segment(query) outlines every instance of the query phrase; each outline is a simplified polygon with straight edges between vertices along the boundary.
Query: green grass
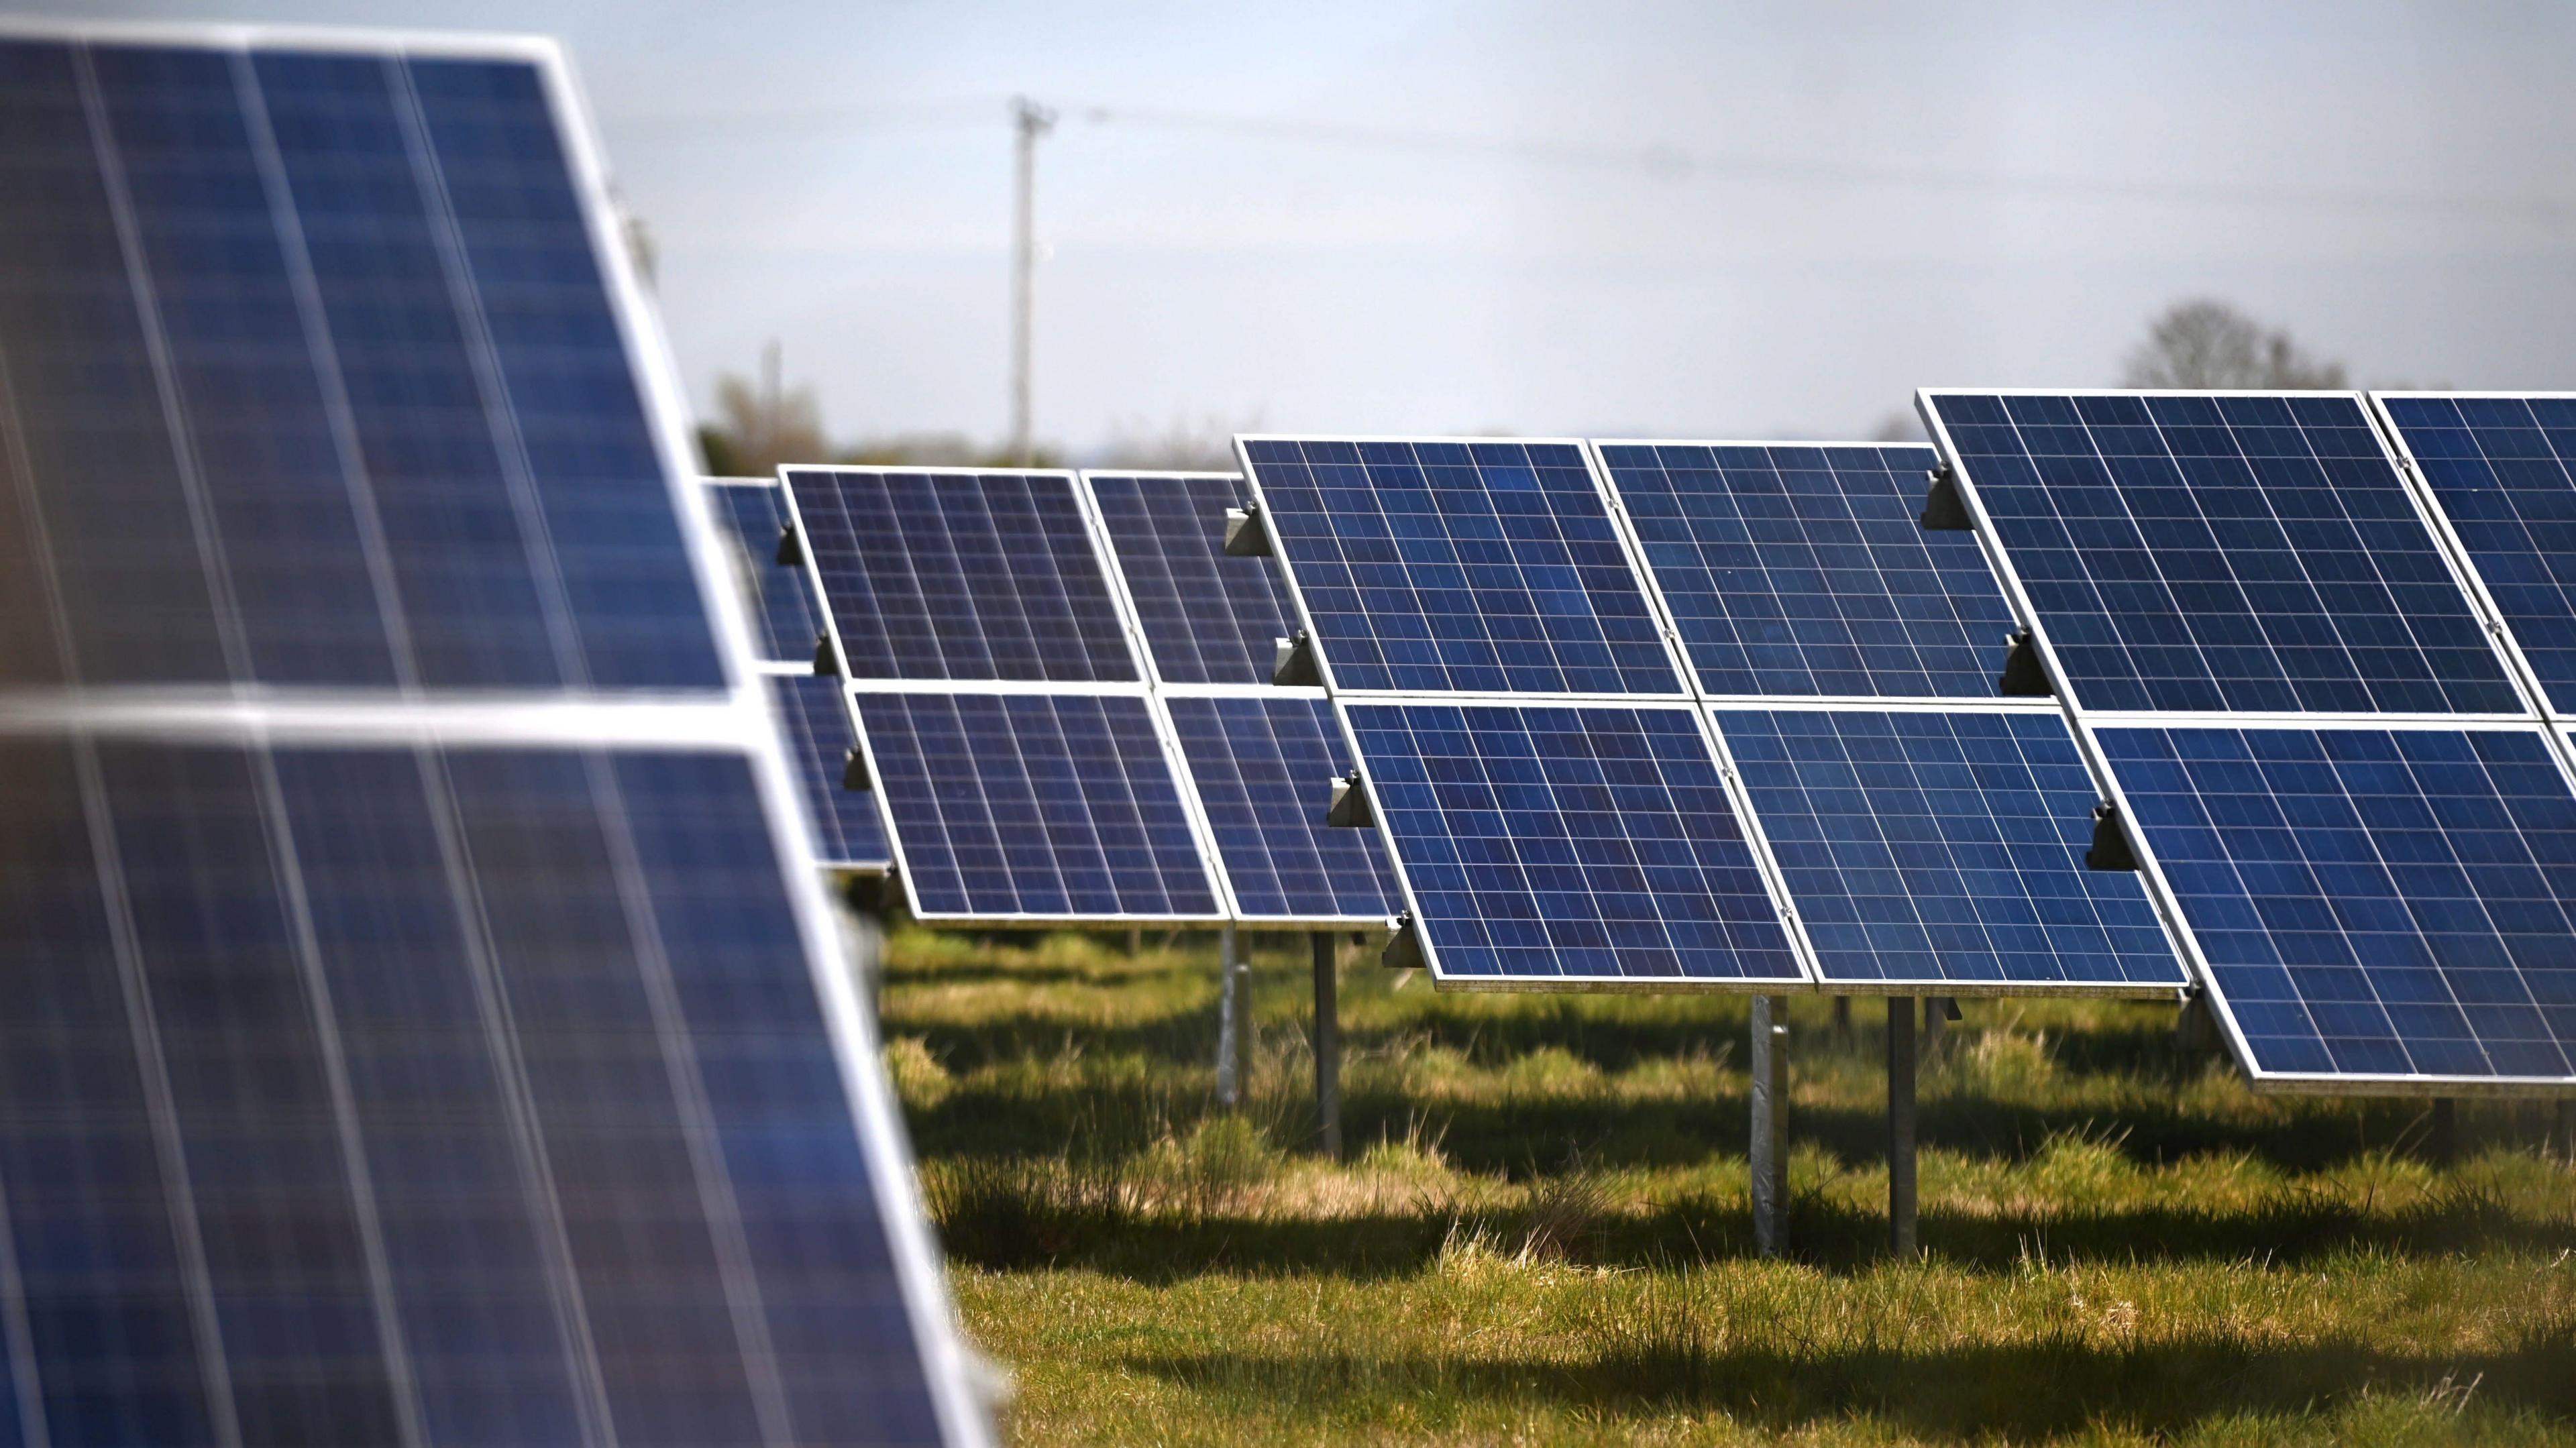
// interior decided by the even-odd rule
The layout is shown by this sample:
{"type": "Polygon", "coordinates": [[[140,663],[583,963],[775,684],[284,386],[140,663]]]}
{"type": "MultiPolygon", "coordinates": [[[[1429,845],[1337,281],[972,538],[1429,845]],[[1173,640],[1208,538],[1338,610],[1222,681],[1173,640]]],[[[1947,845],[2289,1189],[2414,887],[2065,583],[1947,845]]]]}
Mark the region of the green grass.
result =
{"type": "Polygon", "coordinates": [[[2576,1176],[2543,1156],[2537,1108],[2463,1102],[2456,1165],[2423,1161],[2424,1103],[2253,1096],[2221,1058],[2175,1045],[2170,1006],[1972,1001],[1926,1060],[1921,1085],[1921,1263],[1885,1260],[1882,1004],[1857,1000],[1852,1037],[1837,1040],[1824,999],[1795,1004],[1792,1261],[1753,1260],[1746,1163],[1745,1002],[1701,997],[1444,996],[1361,955],[1343,975],[1346,1164],[1314,1151],[1304,938],[1259,942],[1256,1072],[1247,1109],[1229,1116],[1213,1104],[1216,968],[1210,939],[1128,954],[1114,941],[1072,936],[990,942],[904,929],[891,942],[881,1004],[888,1049],[969,1333],[1014,1381],[1004,1426],[1017,1442],[2576,1443],[2576,1176]]]}

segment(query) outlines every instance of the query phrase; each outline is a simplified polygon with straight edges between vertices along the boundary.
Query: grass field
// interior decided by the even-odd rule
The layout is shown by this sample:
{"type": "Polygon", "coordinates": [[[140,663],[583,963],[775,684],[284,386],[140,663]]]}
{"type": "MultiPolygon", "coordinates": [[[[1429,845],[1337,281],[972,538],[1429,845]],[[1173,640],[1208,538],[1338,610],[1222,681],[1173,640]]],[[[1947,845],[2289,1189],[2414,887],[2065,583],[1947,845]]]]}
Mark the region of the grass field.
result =
{"type": "Polygon", "coordinates": [[[1746,1163],[1745,1002],[1701,997],[1445,996],[1358,953],[1343,976],[1347,1164],[1323,1161],[1312,1145],[1306,941],[1258,940],[1258,1066],[1248,1109],[1230,1116],[1213,1105],[1216,966],[1211,937],[1127,954],[1122,941],[1066,936],[996,942],[904,929],[890,943],[881,1003],[888,1050],[968,1331],[1013,1379],[1004,1426],[1014,1442],[2566,1443],[2576,1440],[2576,1175],[2546,1157],[2538,1108],[2463,1103],[2456,1164],[2427,1163],[2423,1103],[2254,1097],[2217,1054],[2176,1047],[2170,1006],[1972,1001],[1923,1064],[1920,1263],[1884,1258],[1882,1004],[1858,1000],[1852,1037],[1838,1041],[1822,998],[1795,1005],[1792,1261],[1753,1260],[1746,1163]]]}

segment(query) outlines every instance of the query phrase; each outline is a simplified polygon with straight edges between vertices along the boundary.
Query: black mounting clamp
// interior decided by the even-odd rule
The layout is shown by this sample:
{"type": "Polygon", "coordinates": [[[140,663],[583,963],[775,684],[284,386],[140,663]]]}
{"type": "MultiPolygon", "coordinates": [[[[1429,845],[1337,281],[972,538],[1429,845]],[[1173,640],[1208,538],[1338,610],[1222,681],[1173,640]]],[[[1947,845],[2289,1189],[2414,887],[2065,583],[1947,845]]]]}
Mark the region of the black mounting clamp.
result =
{"type": "Polygon", "coordinates": [[[841,786],[845,791],[858,792],[873,792],[873,780],[863,750],[854,744],[846,750],[841,778],[841,786]]]}
{"type": "Polygon", "coordinates": [[[2005,697],[2045,698],[2053,695],[2045,669],[2040,660],[2031,629],[2017,629],[2006,637],[2008,654],[1998,682],[1999,692],[2005,697]]]}
{"type": "Polygon", "coordinates": [[[1274,553],[1258,501],[1252,501],[1239,508],[1227,508],[1221,552],[1225,555],[1235,557],[1269,557],[1274,553]]]}
{"type": "Polygon", "coordinates": [[[1275,686],[1292,687],[1299,686],[1320,687],[1323,683],[1312,639],[1305,629],[1300,628],[1289,637],[1276,639],[1272,682],[1275,686]]]}
{"type": "Polygon", "coordinates": [[[1973,523],[1959,490],[1955,473],[1949,464],[1944,463],[1928,471],[1929,487],[1919,518],[1920,527],[1928,531],[1972,531],[1973,523]]]}
{"type": "Polygon", "coordinates": [[[799,529],[792,523],[782,525],[775,550],[775,562],[782,567],[800,566],[805,560],[805,554],[799,529]]]}
{"type": "Polygon", "coordinates": [[[825,677],[839,677],[841,672],[838,654],[828,633],[818,633],[813,657],[812,670],[815,675],[825,677]]]}
{"type": "Polygon", "coordinates": [[[1381,956],[1381,964],[1388,969],[1423,969],[1426,963],[1419,938],[1419,927],[1409,912],[1403,912],[1389,920],[1390,939],[1381,956]]]}
{"type": "Polygon", "coordinates": [[[1376,823],[1371,800],[1360,772],[1355,768],[1349,774],[1333,779],[1326,819],[1327,826],[1339,828],[1371,828],[1376,823]]]}
{"type": "Polygon", "coordinates": [[[2102,871],[2137,871],[2138,863],[2116,805],[2101,802],[2093,811],[2093,838],[2085,858],[2087,869],[2102,871]]]}

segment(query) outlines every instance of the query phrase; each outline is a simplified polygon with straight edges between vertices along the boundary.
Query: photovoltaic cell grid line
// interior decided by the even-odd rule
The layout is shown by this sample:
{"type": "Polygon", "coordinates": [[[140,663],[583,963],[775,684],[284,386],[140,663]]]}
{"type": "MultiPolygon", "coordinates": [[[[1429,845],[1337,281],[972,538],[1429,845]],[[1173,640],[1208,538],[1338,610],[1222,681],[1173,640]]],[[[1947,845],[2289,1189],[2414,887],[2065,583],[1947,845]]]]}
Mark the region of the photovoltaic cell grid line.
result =
{"type": "Polygon", "coordinates": [[[818,852],[816,862],[828,867],[861,871],[884,871],[892,862],[873,792],[844,788],[843,777],[848,755],[857,742],[838,680],[806,674],[772,674],[765,678],[782,731],[782,743],[803,787],[818,852]]]}
{"type": "Polygon", "coordinates": [[[1801,981],[1805,978],[1704,737],[1689,707],[1345,702],[1345,709],[1381,829],[1407,883],[1426,955],[1436,978],[1487,982],[1801,981]]]}
{"type": "Polygon", "coordinates": [[[2576,396],[2413,395],[2381,393],[2376,399],[2447,522],[2555,715],[2576,713],[2576,396]]]}
{"type": "Polygon", "coordinates": [[[0,38],[0,594],[0,686],[234,684],[502,689],[721,690],[724,674],[670,496],[672,482],[550,98],[532,64],[461,55],[357,54],[0,38]]]}
{"type": "Polygon", "coordinates": [[[1945,434],[2080,708],[2098,711],[2528,714],[2528,708],[2355,396],[2342,394],[1967,394],[1926,391],[1927,418],[1945,434]]]}
{"type": "Polygon", "coordinates": [[[1244,918],[1381,923],[1398,912],[1399,893],[1376,831],[1330,827],[1323,819],[1329,781],[1351,770],[1351,761],[1328,702],[1318,697],[1230,695],[1219,697],[1170,696],[1164,699],[1229,883],[1244,918]]]}
{"type": "Polygon", "coordinates": [[[783,492],[775,483],[710,482],[707,493],[726,538],[728,559],[745,593],[761,660],[809,666],[825,630],[821,608],[813,590],[810,575],[801,563],[779,564],[779,536],[790,520],[783,492]]]}
{"type": "Polygon", "coordinates": [[[1224,915],[1146,699],[1128,694],[861,693],[855,699],[904,882],[920,916],[1095,919],[1172,918],[1215,920],[1224,915]]]}
{"type": "Polygon", "coordinates": [[[5,1017],[0,1015],[0,1185],[15,1250],[9,1320],[11,1391],[53,1442],[934,1441],[938,1433],[836,1052],[746,762],[721,753],[226,747],[18,736],[0,744],[5,1017]]]}
{"type": "Polygon", "coordinates": [[[853,679],[1141,683],[1142,676],[1070,473],[789,467],[782,471],[853,679]]]}
{"type": "Polygon", "coordinates": [[[1226,511],[1250,497],[1241,477],[1228,474],[1132,474],[1085,473],[1115,559],[1133,603],[1155,672],[1163,683],[1270,685],[1276,640],[1291,633],[1292,604],[1271,559],[1226,556],[1220,549],[1226,511]]]}
{"type": "Polygon", "coordinates": [[[2087,869],[2097,791],[2062,718],[2054,712],[1893,712],[1720,709],[1715,716],[1827,983],[1930,982],[2008,990],[2077,986],[2183,987],[2188,981],[2135,873],[2087,869]]]}
{"type": "Polygon", "coordinates": [[[1935,453],[1923,446],[1596,442],[1604,467],[1703,692],[1715,696],[1992,699],[2013,617],[1973,535],[1923,530],[1918,519],[1935,453]]]}
{"type": "Polygon", "coordinates": [[[2101,728],[2096,737],[2200,947],[2211,984],[2260,1077],[2576,1084],[2576,801],[2539,729],[2235,729],[2229,727],[2101,728]]]}
{"type": "Polygon", "coordinates": [[[1678,696],[1684,690],[1649,602],[1579,443],[1505,441],[1387,441],[1245,437],[1237,440],[1286,572],[1301,600],[1334,690],[1678,696]]]}

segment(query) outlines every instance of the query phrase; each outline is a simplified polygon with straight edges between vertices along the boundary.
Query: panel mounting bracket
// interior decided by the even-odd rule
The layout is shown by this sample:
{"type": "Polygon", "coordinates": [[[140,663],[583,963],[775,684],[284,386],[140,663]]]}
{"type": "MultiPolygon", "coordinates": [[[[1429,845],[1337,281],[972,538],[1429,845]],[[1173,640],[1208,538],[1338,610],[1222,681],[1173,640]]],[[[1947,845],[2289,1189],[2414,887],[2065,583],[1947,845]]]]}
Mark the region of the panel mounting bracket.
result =
{"type": "Polygon", "coordinates": [[[2105,871],[2137,871],[2138,863],[2115,804],[2101,802],[2093,811],[2093,839],[2085,858],[2087,869],[2105,871]]]}
{"type": "Polygon", "coordinates": [[[1360,772],[1356,768],[1347,775],[1334,778],[1325,822],[1328,826],[1340,828],[1371,828],[1376,822],[1368,791],[1360,772]]]}
{"type": "Polygon", "coordinates": [[[838,657],[828,633],[817,633],[811,671],[817,676],[828,677],[838,677],[841,673],[838,657]]]}
{"type": "Polygon", "coordinates": [[[1272,684],[1284,687],[1320,687],[1323,683],[1312,639],[1305,629],[1300,628],[1287,638],[1276,638],[1272,684]]]}
{"type": "Polygon", "coordinates": [[[2006,637],[2008,653],[1998,684],[2000,693],[2006,697],[2051,697],[2053,692],[2038,654],[2031,630],[2024,628],[2015,631],[2006,637]]]}
{"type": "Polygon", "coordinates": [[[1226,509],[1222,549],[1223,555],[1235,557],[1268,557],[1274,554],[1268,530],[1258,503],[1254,500],[1238,508],[1226,509]]]}
{"type": "Polygon", "coordinates": [[[801,566],[806,559],[800,534],[795,524],[782,524],[775,552],[775,562],[782,567],[801,566]]]}
{"type": "Polygon", "coordinates": [[[863,751],[854,744],[846,750],[840,785],[845,791],[860,792],[873,792],[873,782],[863,751]]]}
{"type": "Polygon", "coordinates": [[[1402,912],[1389,921],[1390,939],[1381,956],[1382,965],[1390,969],[1424,969],[1426,964],[1419,937],[1419,927],[1409,912],[1402,912]]]}
{"type": "Polygon", "coordinates": [[[1958,488],[1956,476],[1950,465],[1945,463],[1930,470],[1928,474],[1929,484],[1925,502],[1919,517],[1920,526],[1927,531],[1973,531],[1973,522],[1958,488]]]}

